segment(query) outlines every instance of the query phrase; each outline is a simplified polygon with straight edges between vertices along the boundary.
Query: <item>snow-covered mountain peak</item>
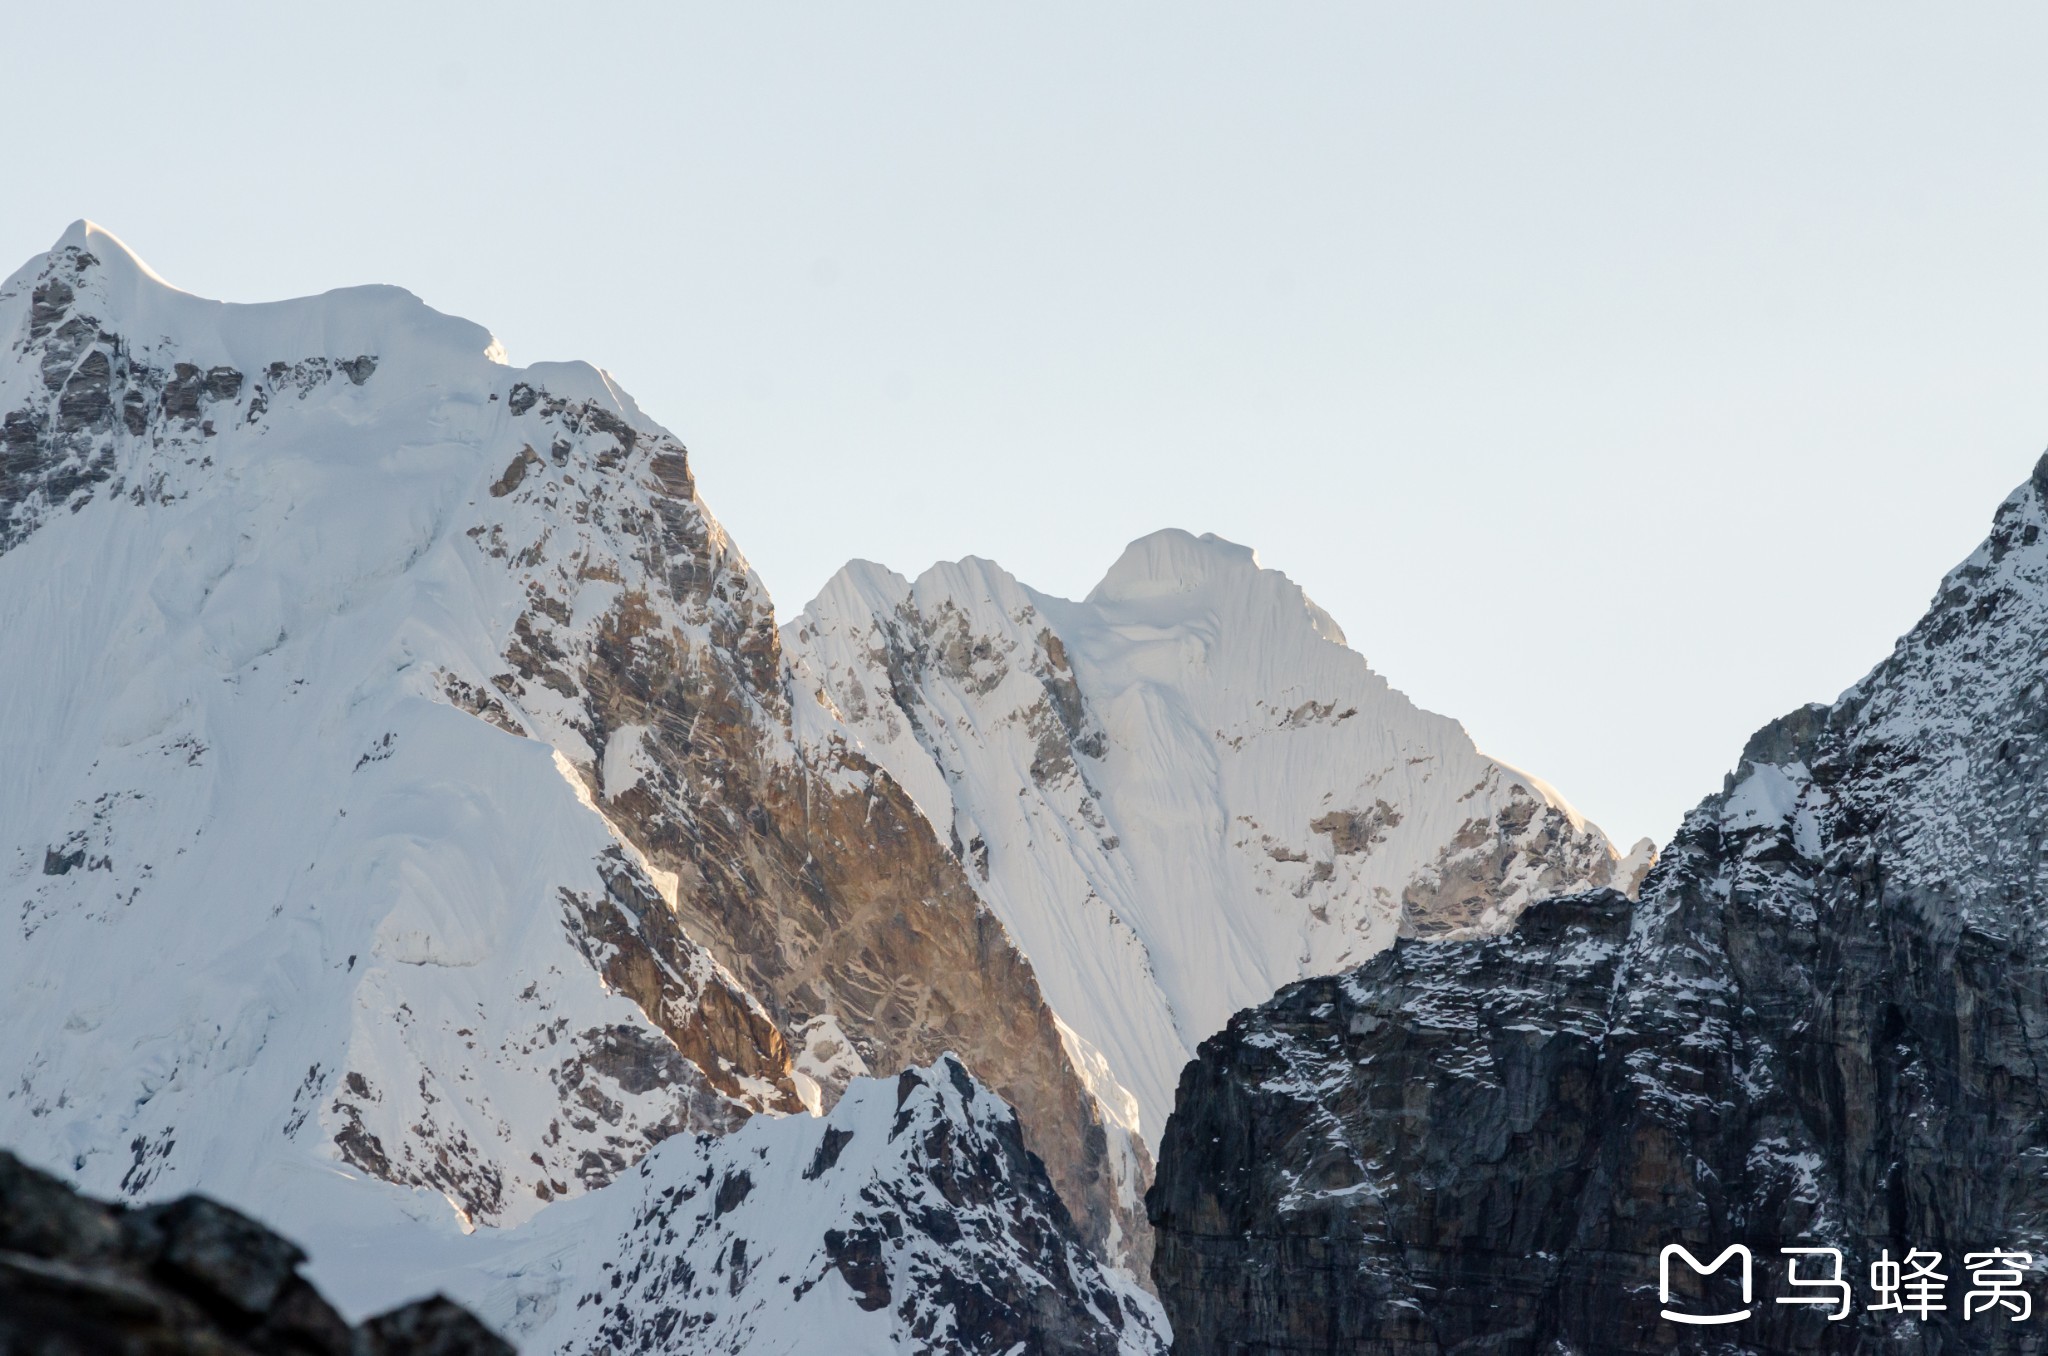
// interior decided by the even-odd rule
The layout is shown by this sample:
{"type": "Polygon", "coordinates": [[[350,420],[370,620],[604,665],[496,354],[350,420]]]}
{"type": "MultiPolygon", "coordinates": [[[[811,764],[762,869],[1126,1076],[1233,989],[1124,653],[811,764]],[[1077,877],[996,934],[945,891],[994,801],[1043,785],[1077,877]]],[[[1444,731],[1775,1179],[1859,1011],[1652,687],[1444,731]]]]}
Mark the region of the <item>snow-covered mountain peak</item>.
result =
{"type": "Polygon", "coordinates": [[[1214,574],[1260,569],[1256,551],[1212,534],[1195,535],[1179,528],[1166,528],[1132,541],[1088,597],[1088,602],[1109,602],[1196,590],[1214,574]]]}
{"type": "Polygon", "coordinates": [[[82,218],[71,223],[46,254],[29,261],[9,283],[23,275],[37,270],[39,265],[61,256],[90,254],[105,268],[105,281],[132,289],[143,283],[177,291],[117,236],[96,222],[82,218]]]}
{"type": "Polygon", "coordinates": [[[112,232],[83,219],[69,227],[47,253],[32,258],[0,286],[0,335],[16,345],[40,340],[48,327],[75,324],[82,340],[88,323],[120,344],[131,360],[166,365],[179,359],[201,369],[225,367],[249,376],[280,360],[291,365],[317,359],[367,374],[380,362],[402,382],[489,388],[501,380],[503,351],[487,328],[437,311],[404,288],[386,285],[351,286],[309,297],[250,304],[215,301],[182,290],[167,281],[112,232]]]}
{"type": "Polygon", "coordinates": [[[1631,859],[1625,878],[1615,849],[1548,786],[1480,754],[1458,723],[1419,709],[1343,643],[1343,631],[1284,574],[1262,567],[1246,546],[1170,529],[1134,541],[1098,587],[1079,602],[1038,593],[992,562],[973,558],[934,566],[912,581],[866,562],[847,566],[782,634],[799,689],[816,693],[844,729],[910,793],[1034,963],[1070,1048],[1110,1118],[1145,1140],[1162,1130],[1178,1072],[1199,1040],[1285,983],[1369,956],[1402,931],[1427,935],[1502,927],[1526,901],[1582,883],[1632,886],[1645,862],[1631,859]]]}
{"type": "Polygon", "coordinates": [[[535,362],[517,370],[517,376],[533,389],[546,391],[550,396],[575,404],[594,404],[618,416],[640,432],[656,436],[669,436],[668,430],[644,412],[631,395],[604,370],[582,360],[535,362]]]}
{"type": "Polygon", "coordinates": [[[682,531],[695,525],[680,445],[635,433],[609,403],[576,402],[493,360],[488,332],[385,286],[249,307],[213,302],[172,289],[110,234],[82,223],[0,292],[0,764],[0,876],[13,902],[0,955],[0,990],[25,995],[0,1113],[4,1139],[97,1191],[132,1199],[193,1187],[254,1209],[279,1200],[276,1178],[347,1169],[430,1191],[470,1223],[515,1224],[558,1197],[600,1184],[676,1130],[730,1127],[753,1111],[801,1109],[785,1042],[761,1003],[680,929],[645,859],[584,796],[579,770],[596,760],[561,664],[627,595],[642,636],[744,633],[753,580],[693,557],[688,577],[722,589],[716,600],[662,587],[641,526],[659,510],[682,531]]]}
{"type": "Polygon", "coordinates": [[[0,1140],[95,1191],[130,1200],[195,1188],[254,1211],[295,1212],[317,1234],[336,1204],[305,1184],[361,1176],[416,1189],[416,1214],[514,1228],[560,1199],[607,1183],[662,1138],[826,1105],[851,1075],[959,1053],[1014,1105],[1090,1246],[1139,1228],[1131,1183],[1107,1181],[1095,1112],[1030,971],[905,793],[855,754],[797,760],[791,701],[767,592],[697,496],[689,454],[599,369],[579,362],[508,367],[486,330],[386,286],[257,305],[222,304],[175,290],[106,233],[81,225],[0,287],[0,674],[0,881],[10,898],[0,990],[23,995],[11,1056],[0,1057],[0,1140]]]}
{"type": "Polygon", "coordinates": [[[1204,612],[1214,613],[1240,610],[1262,614],[1278,626],[1297,616],[1303,616],[1318,637],[1341,646],[1347,642],[1340,626],[1283,573],[1262,566],[1253,549],[1212,534],[1197,535],[1171,527],[1134,540],[1085,599],[1086,604],[1128,621],[1168,624],[1204,612]]]}
{"type": "Polygon", "coordinates": [[[820,599],[887,601],[891,606],[913,596],[926,600],[952,599],[956,605],[967,607],[988,604],[1032,607],[1033,599],[1015,577],[994,561],[969,555],[956,561],[935,563],[912,580],[881,563],[860,559],[850,560],[831,577],[819,592],[820,599]]]}

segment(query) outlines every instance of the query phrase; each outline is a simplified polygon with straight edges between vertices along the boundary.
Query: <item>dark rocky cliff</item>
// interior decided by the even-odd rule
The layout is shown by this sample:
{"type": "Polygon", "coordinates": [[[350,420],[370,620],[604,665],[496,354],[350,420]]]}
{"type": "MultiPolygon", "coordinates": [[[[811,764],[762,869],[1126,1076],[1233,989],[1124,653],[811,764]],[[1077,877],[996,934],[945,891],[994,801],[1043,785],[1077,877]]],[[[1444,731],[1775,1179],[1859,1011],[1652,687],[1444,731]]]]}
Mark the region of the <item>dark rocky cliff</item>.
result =
{"type": "Polygon", "coordinates": [[[304,1255],[291,1243],[231,1209],[197,1196],[141,1210],[102,1205],[0,1150],[0,1356],[369,1356],[512,1356],[512,1348],[459,1306],[439,1297],[407,1305],[352,1328],[296,1271],[304,1255]]]}
{"type": "Polygon", "coordinates": [[[1882,664],[1832,707],[1808,706],[1758,732],[1725,787],[1691,814],[1633,905],[1604,893],[1536,905],[1507,938],[1401,946],[1345,976],[1298,985],[1233,1021],[1185,1071],[1148,1205],[1159,1243],[1153,1273],[1184,1352],[2038,1351],[2048,1339],[2048,1102],[2040,1074],[2048,1023],[2043,854],[2048,802],[2039,771],[2048,745],[2048,458],[1999,510],[1990,539],[1946,579],[1929,613],[1882,664]],[[1734,1243],[1754,1252],[1754,1302],[1744,1305],[1731,1264],[1702,1286],[1678,1265],[1674,1311],[1751,1313],[1727,1326],[1678,1325],[1660,1317],[1659,1257],[1673,1243],[1709,1260],[1734,1243]],[[1941,1253],[1941,1308],[1922,1317],[1872,1310],[1871,1263],[1916,1249],[1941,1253]],[[1972,1284],[1966,1253],[2031,1253],[2024,1322],[2007,1308],[1964,1314],[1972,1284]],[[1838,1322],[1787,1283],[1785,1247],[1839,1248],[1854,1310],[1838,1322]]]}

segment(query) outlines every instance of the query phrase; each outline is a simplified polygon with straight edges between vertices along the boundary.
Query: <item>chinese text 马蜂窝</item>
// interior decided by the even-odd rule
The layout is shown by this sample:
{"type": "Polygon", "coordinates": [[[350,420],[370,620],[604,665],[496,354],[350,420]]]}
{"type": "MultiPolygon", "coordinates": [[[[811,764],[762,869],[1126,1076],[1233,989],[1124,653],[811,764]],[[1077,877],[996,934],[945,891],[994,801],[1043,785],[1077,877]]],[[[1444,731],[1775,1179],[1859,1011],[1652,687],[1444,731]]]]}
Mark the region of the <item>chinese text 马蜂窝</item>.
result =
{"type": "MultiPolygon", "coordinates": [[[[1665,1246],[1659,1262],[1659,1290],[1663,1318],[1679,1324],[1714,1325],[1742,1322],[1752,1316],[1754,1258],[1746,1245],[1732,1245],[1706,1263],[1679,1244],[1665,1246]],[[1737,1264],[1743,1308],[1716,1312],[1695,1312],[1673,1307],[1673,1262],[1679,1262],[1701,1276],[1717,1273],[1732,1261],[1737,1264]]],[[[1950,1311],[1950,1279],[1942,1253],[1914,1248],[1895,1260],[1887,1248],[1869,1265],[1866,1311],[1926,1319],[1950,1311]]],[[[2021,1322],[2032,1314],[2031,1296],[2021,1287],[2032,1261],[2031,1253],[2003,1250],[1963,1253],[1958,1309],[1963,1320],[1998,1318],[2021,1322]]],[[[1827,1247],[1787,1247],[1779,1250],[1786,1260],[1786,1294],[1774,1297],[1775,1304],[1826,1307],[1828,1321],[1846,1320],[1855,1310],[1855,1295],[1841,1250],[1827,1247]]]]}

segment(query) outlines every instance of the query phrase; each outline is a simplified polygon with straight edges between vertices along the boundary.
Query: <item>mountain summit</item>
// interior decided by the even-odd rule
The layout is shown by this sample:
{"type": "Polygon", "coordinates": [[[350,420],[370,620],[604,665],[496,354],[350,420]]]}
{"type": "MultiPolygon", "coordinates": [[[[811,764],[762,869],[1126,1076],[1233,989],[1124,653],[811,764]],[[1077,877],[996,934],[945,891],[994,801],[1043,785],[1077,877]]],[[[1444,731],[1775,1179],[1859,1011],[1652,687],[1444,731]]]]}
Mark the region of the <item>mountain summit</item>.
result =
{"type": "Polygon", "coordinates": [[[830,1105],[852,1076],[930,1062],[951,1048],[1014,1105],[1089,1247],[1129,1234],[1137,1184],[1107,1180],[1088,1096],[1019,953],[900,791],[860,758],[799,752],[768,598],[695,493],[685,448],[583,364],[508,367],[487,333],[392,288],[355,288],[268,306],[226,306],[175,292],[97,228],[77,228],[0,287],[0,632],[6,633],[0,855],[13,902],[0,982],[15,997],[0,1100],[0,1141],[99,1195],[140,1201],[200,1188],[310,1240],[323,1286],[372,1302],[328,1239],[358,1215],[419,1217],[436,1231],[512,1225],[615,1178],[664,1138],[830,1105]]]}
{"type": "Polygon", "coordinates": [[[1157,1351],[1168,1336],[1140,1286],[1152,1242],[1140,1204],[1180,1063],[1236,1008],[1409,936],[1498,930],[1539,893],[1628,880],[1632,869],[1546,786],[1480,755],[1460,728],[1393,693],[1296,586],[1230,542],[1166,532],[1136,543],[1085,603],[1039,596],[983,560],[936,568],[915,583],[854,564],[783,633],[757,576],[697,496],[689,452],[598,369],[574,362],[512,367],[488,332],[389,286],[248,306],[178,292],[100,228],[82,223],[0,286],[0,835],[8,1041],[0,1051],[0,1145],[93,1194],[138,1207],[198,1190],[307,1243],[310,1279],[357,1317],[439,1284],[511,1334],[568,1353],[683,1340],[731,1351],[772,1333],[813,1349],[1157,1351]]]}
{"type": "Polygon", "coordinates": [[[980,558],[935,566],[912,582],[865,561],[846,567],[782,633],[799,688],[813,693],[894,779],[969,868],[975,888],[1029,955],[1074,1057],[1114,1119],[1149,1148],[1163,1130],[1180,1070],[1202,1038],[1291,980],[1353,965],[1404,935],[1432,937],[1501,930],[1534,898],[1612,884],[1631,890],[1649,861],[1646,843],[1626,860],[1547,785],[1480,753],[1458,723],[1419,709],[1346,646],[1339,626],[1283,573],[1262,568],[1246,546],[1170,529],[1134,541],[1082,603],[1044,595],[980,558]]]}

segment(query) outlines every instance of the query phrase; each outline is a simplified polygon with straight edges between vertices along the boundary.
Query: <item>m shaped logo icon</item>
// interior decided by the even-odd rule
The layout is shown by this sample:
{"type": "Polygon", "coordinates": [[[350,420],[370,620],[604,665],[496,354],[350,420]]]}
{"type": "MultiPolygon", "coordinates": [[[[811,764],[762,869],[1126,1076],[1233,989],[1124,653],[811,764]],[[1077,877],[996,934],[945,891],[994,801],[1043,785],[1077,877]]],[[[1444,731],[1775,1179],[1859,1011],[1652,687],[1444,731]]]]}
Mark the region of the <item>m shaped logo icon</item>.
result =
{"type": "MultiPolygon", "coordinates": [[[[1739,1256],[1741,1264],[1741,1294],[1745,1306],[1751,1302],[1753,1261],[1749,1248],[1740,1244],[1730,1245],[1709,1264],[1704,1264],[1682,1245],[1666,1245],[1660,1255],[1660,1302],[1668,1307],[1672,1303],[1671,1268],[1673,1256],[1679,1257],[1696,1274],[1703,1276],[1719,1271],[1730,1258],[1739,1256]]],[[[1750,1318],[1751,1310],[1747,1308],[1731,1313],[1704,1315],[1679,1313],[1667,1307],[1661,1311],[1662,1317],[1671,1322],[1692,1325],[1715,1325],[1735,1322],[1750,1318]]]]}

